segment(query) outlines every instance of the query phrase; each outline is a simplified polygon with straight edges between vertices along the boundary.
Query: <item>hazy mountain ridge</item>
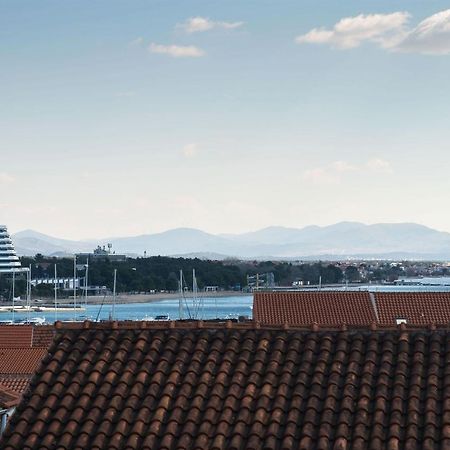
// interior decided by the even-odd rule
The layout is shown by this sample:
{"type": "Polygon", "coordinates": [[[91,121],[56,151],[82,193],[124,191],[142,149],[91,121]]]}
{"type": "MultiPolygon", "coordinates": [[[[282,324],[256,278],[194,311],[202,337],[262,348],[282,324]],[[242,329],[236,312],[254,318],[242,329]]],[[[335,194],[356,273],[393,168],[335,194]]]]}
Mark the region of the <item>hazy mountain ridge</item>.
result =
{"type": "Polygon", "coordinates": [[[270,227],[248,233],[216,235],[192,228],[180,228],[154,234],[85,241],[75,241],[55,238],[32,230],[28,230],[17,233],[13,236],[18,253],[22,255],[33,255],[39,252],[48,255],[91,251],[97,244],[102,245],[111,242],[115,251],[121,253],[143,255],[144,251],[149,255],[216,255],[221,257],[260,258],[290,258],[347,257],[388,257],[394,255],[398,258],[450,259],[450,233],[438,231],[425,226],[412,223],[389,224],[385,223],[370,225],[354,222],[343,222],[323,227],[313,225],[302,228],[270,227]]]}

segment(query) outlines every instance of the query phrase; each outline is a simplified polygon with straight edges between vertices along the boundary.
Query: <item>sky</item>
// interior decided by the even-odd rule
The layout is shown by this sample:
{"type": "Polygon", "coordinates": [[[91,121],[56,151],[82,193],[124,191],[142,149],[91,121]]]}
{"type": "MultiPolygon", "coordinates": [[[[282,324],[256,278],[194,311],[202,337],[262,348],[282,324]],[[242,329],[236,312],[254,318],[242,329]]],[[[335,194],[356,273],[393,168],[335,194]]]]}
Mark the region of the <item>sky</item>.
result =
{"type": "Polygon", "coordinates": [[[28,228],[71,239],[123,236],[158,232],[177,227],[193,227],[214,233],[244,232],[274,225],[294,227],[331,224],[339,221],[382,222],[415,222],[450,232],[449,194],[450,190],[450,13],[448,1],[426,0],[399,1],[251,0],[146,0],[64,0],[0,0],[0,220],[13,232],[28,228]]]}

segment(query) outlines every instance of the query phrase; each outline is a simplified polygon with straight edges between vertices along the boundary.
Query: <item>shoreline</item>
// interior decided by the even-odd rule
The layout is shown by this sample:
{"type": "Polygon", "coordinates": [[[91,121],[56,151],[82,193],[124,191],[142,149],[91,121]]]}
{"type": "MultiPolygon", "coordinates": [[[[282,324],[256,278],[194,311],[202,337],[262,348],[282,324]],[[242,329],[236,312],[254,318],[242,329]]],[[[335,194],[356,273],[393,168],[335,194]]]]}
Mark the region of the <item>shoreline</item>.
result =
{"type": "MultiPolygon", "coordinates": [[[[175,300],[180,298],[180,294],[177,292],[175,293],[136,294],[120,294],[116,296],[116,304],[137,303],[152,303],[167,300],[175,300]]],[[[216,292],[202,292],[197,296],[200,298],[219,298],[235,296],[238,297],[251,296],[254,294],[238,291],[220,291],[216,292]]],[[[113,304],[112,294],[107,296],[89,296],[87,301],[88,305],[107,304],[113,304]]],[[[54,306],[52,299],[43,299],[32,299],[31,304],[32,307],[39,307],[54,306]]],[[[58,305],[73,305],[73,299],[69,298],[62,298],[58,300],[58,305]]],[[[15,308],[22,308],[25,304],[25,300],[15,301],[15,308]]],[[[77,298],[77,306],[83,306],[85,303],[83,298],[77,298]]],[[[12,307],[12,302],[1,304],[2,307],[12,307]]],[[[186,298],[192,298],[192,292],[186,292],[186,298]]]]}

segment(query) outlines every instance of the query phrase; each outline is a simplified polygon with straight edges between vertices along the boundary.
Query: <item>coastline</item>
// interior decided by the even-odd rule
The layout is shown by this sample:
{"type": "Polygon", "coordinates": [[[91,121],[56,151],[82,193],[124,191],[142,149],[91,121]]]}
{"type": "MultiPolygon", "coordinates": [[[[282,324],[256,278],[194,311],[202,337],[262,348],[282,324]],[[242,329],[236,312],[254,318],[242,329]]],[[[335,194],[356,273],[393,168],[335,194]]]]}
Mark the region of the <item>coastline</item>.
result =
{"type": "MultiPolygon", "coordinates": [[[[144,294],[121,294],[116,296],[116,304],[135,303],[151,303],[166,300],[180,299],[180,295],[177,291],[176,293],[166,293],[144,294]]],[[[238,291],[220,291],[218,292],[200,292],[198,296],[201,298],[218,298],[234,296],[249,296],[253,294],[249,293],[245,293],[238,291]]],[[[101,304],[102,302],[105,304],[113,304],[112,296],[108,296],[105,298],[102,296],[93,296],[88,298],[88,304],[101,304]]],[[[186,293],[186,298],[192,298],[192,292],[186,293]]],[[[69,303],[73,302],[70,299],[69,303]]]]}
{"type": "MultiPolygon", "coordinates": [[[[166,300],[172,300],[179,299],[180,296],[178,292],[173,293],[136,294],[118,294],[116,297],[116,304],[137,303],[151,303],[166,300]]],[[[233,296],[238,297],[251,296],[252,293],[237,291],[220,291],[216,292],[199,292],[199,298],[216,298],[229,297],[233,296]]],[[[112,294],[107,296],[89,296],[87,303],[91,305],[100,304],[113,304],[112,294]]],[[[53,306],[53,302],[52,299],[32,299],[31,304],[33,306],[53,306]]],[[[58,305],[73,305],[73,299],[69,298],[58,299],[58,305]]],[[[77,305],[84,305],[84,298],[77,298],[77,305]]],[[[25,304],[24,299],[15,303],[16,307],[19,307],[25,304]]],[[[12,303],[10,302],[1,305],[4,307],[12,307],[12,303]]],[[[192,292],[186,292],[186,298],[192,298],[192,292]]]]}

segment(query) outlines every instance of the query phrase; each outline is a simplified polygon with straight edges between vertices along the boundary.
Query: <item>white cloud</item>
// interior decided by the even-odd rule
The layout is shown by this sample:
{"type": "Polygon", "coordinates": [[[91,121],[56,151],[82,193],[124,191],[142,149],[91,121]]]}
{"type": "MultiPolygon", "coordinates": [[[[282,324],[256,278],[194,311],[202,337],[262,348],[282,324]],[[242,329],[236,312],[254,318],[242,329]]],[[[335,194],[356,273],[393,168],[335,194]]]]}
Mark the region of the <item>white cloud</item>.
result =
{"type": "Polygon", "coordinates": [[[443,11],[435,14],[427,18],[418,24],[418,26],[411,30],[401,42],[397,46],[398,50],[409,52],[417,52],[425,54],[440,55],[450,53],[450,9],[443,11]]]}
{"type": "Polygon", "coordinates": [[[14,182],[15,180],[15,178],[11,175],[7,173],[3,172],[0,172],[0,184],[10,184],[14,182]]]}
{"type": "Polygon", "coordinates": [[[183,147],[182,152],[183,156],[187,158],[191,158],[196,157],[199,151],[199,145],[196,143],[191,143],[183,147]]]}
{"type": "Polygon", "coordinates": [[[300,44],[327,44],[334,48],[345,49],[355,48],[367,41],[392,51],[415,52],[425,54],[450,54],[450,9],[433,15],[420,22],[416,27],[408,27],[410,14],[406,12],[396,12],[389,14],[372,14],[343,18],[330,29],[320,28],[315,28],[307,33],[297,37],[296,42],[300,44]]]}
{"type": "Polygon", "coordinates": [[[353,17],[344,18],[337,22],[331,30],[320,28],[315,28],[309,32],[296,38],[296,43],[306,43],[329,44],[334,47],[345,49],[357,47],[365,41],[379,42],[382,45],[387,45],[387,40],[391,37],[393,33],[397,34],[401,32],[409,17],[409,14],[405,12],[396,12],[391,14],[378,14],[360,15],[353,17]]]}
{"type": "Polygon", "coordinates": [[[203,32],[208,31],[214,29],[234,29],[242,26],[245,22],[234,22],[214,21],[207,18],[197,16],[190,18],[184,23],[177,25],[177,28],[180,28],[184,30],[188,33],[203,32]]]}
{"type": "Polygon", "coordinates": [[[153,43],[151,43],[149,47],[149,51],[153,53],[164,54],[177,58],[182,57],[200,57],[205,55],[205,52],[201,49],[197,47],[193,46],[164,45],[153,43]]]}
{"type": "Polygon", "coordinates": [[[368,172],[382,174],[391,174],[393,171],[391,164],[386,160],[379,158],[373,158],[364,163],[359,165],[346,162],[341,160],[333,162],[325,166],[306,170],[303,174],[303,180],[317,184],[337,184],[341,182],[343,177],[347,176],[351,173],[353,174],[358,172],[363,174],[368,172]]]}

